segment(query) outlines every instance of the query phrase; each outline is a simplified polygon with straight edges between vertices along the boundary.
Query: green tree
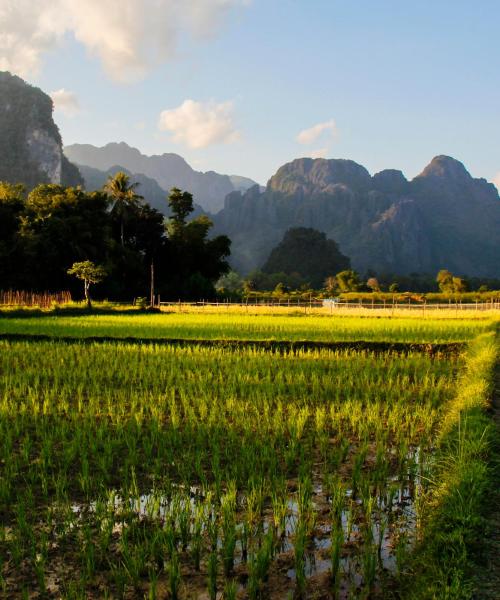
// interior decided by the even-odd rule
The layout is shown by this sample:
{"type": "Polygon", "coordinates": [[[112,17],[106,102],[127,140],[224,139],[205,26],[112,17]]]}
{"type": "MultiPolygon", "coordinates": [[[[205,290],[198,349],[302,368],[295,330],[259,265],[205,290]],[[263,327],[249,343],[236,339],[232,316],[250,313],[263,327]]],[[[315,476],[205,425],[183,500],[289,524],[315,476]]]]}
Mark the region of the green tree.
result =
{"type": "Polygon", "coordinates": [[[84,282],[84,294],[89,309],[91,308],[90,285],[102,282],[106,275],[106,271],[102,266],[96,265],[91,261],[87,260],[88,261],[75,262],[69,270],[67,271],[69,275],[72,275],[84,282]]]}
{"type": "Polygon", "coordinates": [[[345,270],[340,272],[336,275],[336,279],[338,287],[341,292],[354,292],[359,290],[361,284],[358,273],[352,270],[345,270]]]}
{"type": "Polygon", "coordinates": [[[438,273],[436,278],[440,291],[444,293],[450,293],[454,292],[454,287],[453,276],[451,272],[445,269],[441,269],[438,273]]]}
{"type": "Polygon", "coordinates": [[[19,235],[19,229],[25,205],[25,194],[23,185],[15,185],[5,182],[0,182],[0,277],[1,285],[5,287],[16,287],[15,283],[21,269],[22,272],[23,254],[22,241],[19,235]]]}
{"type": "Polygon", "coordinates": [[[252,292],[256,291],[256,286],[254,281],[252,278],[248,278],[243,281],[243,295],[245,296],[249,296],[252,292]]]}
{"type": "Polygon", "coordinates": [[[171,210],[171,216],[168,229],[170,237],[175,237],[176,235],[180,235],[185,231],[187,217],[192,213],[194,209],[193,198],[192,194],[186,191],[182,191],[177,187],[172,188],[168,197],[168,204],[171,210]]]}
{"type": "Polygon", "coordinates": [[[454,292],[459,293],[463,293],[467,291],[468,287],[467,282],[463,279],[459,277],[453,276],[453,288],[454,292]]]}
{"type": "Polygon", "coordinates": [[[78,188],[67,188],[54,184],[43,184],[32,190],[28,196],[20,222],[19,233],[24,255],[24,272],[20,273],[18,284],[21,288],[56,291],[67,288],[71,283],[67,275],[68,268],[75,262],[87,260],[108,262],[112,244],[108,198],[103,192],[88,193],[78,188]]]}
{"type": "Polygon", "coordinates": [[[380,292],[380,285],[378,279],[375,277],[370,277],[367,281],[366,286],[373,292],[380,292]]]}
{"type": "MultiPolygon", "coordinates": [[[[192,194],[173,188],[169,194],[168,201],[172,215],[166,226],[167,236],[167,242],[165,246],[164,263],[170,265],[168,276],[170,285],[169,290],[175,289],[178,296],[195,298],[200,297],[206,298],[215,294],[214,283],[223,274],[229,272],[229,265],[226,260],[230,253],[230,240],[224,234],[209,239],[209,234],[213,224],[205,214],[188,221],[188,216],[193,212],[194,207],[192,194]]],[[[167,288],[167,294],[171,293],[167,288]]]]}
{"type": "Polygon", "coordinates": [[[286,294],[290,291],[288,287],[283,282],[279,282],[275,287],[273,291],[273,295],[279,297],[280,297],[286,294]]]}
{"type": "Polygon", "coordinates": [[[120,237],[122,248],[125,244],[125,225],[130,207],[136,206],[143,197],[136,193],[137,183],[130,183],[130,176],[121,171],[110,177],[104,187],[105,192],[109,195],[112,201],[112,214],[116,215],[120,224],[120,237]]]}
{"type": "Polygon", "coordinates": [[[309,228],[298,227],[289,229],[284,235],[283,239],[271,252],[262,269],[267,274],[282,272],[287,274],[298,273],[315,288],[321,288],[326,277],[340,270],[348,268],[350,264],[349,259],[341,253],[335,241],[327,238],[325,233],[309,228]]]}
{"type": "Polygon", "coordinates": [[[389,285],[389,292],[394,293],[400,292],[399,291],[399,284],[396,282],[394,282],[389,285]]]}
{"type": "Polygon", "coordinates": [[[222,275],[216,283],[215,288],[218,292],[228,294],[240,295],[242,291],[243,287],[243,281],[239,274],[235,271],[230,271],[226,274],[222,275]]]}

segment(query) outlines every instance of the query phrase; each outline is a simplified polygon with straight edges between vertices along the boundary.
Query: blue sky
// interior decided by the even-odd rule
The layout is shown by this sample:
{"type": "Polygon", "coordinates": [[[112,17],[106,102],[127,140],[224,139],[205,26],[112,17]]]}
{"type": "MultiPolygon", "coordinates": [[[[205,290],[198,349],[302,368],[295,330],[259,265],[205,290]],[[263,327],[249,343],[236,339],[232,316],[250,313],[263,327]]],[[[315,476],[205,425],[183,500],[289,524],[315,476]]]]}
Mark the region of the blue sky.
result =
{"type": "MultiPolygon", "coordinates": [[[[462,161],[473,175],[500,181],[500,1],[422,0],[189,0],[113,0],[103,4],[108,11],[102,24],[98,0],[80,0],[73,14],[64,13],[74,0],[56,0],[65,4],[53,18],[54,0],[47,2],[47,14],[43,13],[44,0],[40,0],[39,16],[32,24],[33,33],[42,28],[45,38],[20,32],[19,42],[34,48],[22,61],[12,47],[0,64],[0,68],[10,68],[48,92],[61,90],[56,116],[65,144],[78,142],[102,145],[111,141],[125,141],[146,153],[179,152],[195,168],[249,176],[264,184],[282,163],[297,157],[310,155],[353,159],[375,172],[384,168],[400,168],[408,178],[416,175],[436,154],[448,154],[462,161]],[[151,20],[137,24],[150,7],[151,20]],[[132,20],[115,14],[127,8],[132,20]],[[136,58],[145,48],[149,54],[136,58]]],[[[10,0],[0,0],[0,34],[2,27],[2,5],[10,0]]]]}

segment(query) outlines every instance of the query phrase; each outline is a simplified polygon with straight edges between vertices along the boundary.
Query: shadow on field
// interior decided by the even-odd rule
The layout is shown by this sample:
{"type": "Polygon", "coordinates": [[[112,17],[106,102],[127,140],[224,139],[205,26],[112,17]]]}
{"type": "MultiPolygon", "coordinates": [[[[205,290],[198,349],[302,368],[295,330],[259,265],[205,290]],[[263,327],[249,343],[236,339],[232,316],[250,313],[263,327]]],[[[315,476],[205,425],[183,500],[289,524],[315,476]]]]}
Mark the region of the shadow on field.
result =
{"type": "Polygon", "coordinates": [[[446,356],[456,356],[465,349],[466,343],[457,342],[441,343],[419,343],[360,341],[338,341],[334,342],[314,341],[292,341],[217,339],[169,338],[155,338],[107,336],[86,336],[82,337],[68,336],[55,336],[40,334],[6,333],[0,335],[0,340],[15,342],[19,341],[38,342],[45,342],[49,341],[70,344],[84,344],[107,343],[155,345],[197,346],[233,350],[252,348],[276,352],[290,353],[307,350],[321,350],[387,353],[393,353],[403,355],[414,353],[424,353],[437,358],[442,358],[446,356]]]}

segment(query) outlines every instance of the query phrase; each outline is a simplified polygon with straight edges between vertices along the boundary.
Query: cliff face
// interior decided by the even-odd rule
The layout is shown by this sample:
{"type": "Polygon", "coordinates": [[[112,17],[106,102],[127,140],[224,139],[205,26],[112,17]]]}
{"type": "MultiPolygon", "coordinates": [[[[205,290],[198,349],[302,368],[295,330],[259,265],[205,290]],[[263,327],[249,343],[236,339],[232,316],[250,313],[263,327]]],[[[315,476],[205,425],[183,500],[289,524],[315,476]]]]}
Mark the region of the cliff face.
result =
{"type": "Polygon", "coordinates": [[[53,103],[50,97],[39,89],[26,83],[21,79],[6,72],[0,72],[0,179],[14,183],[24,183],[29,190],[40,183],[56,183],[66,185],[81,185],[83,181],[76,167],[67,160],[63,153],[60,133],[52,118],[53,103]]]}
{"type": "Polygon", "coordinates": [[[351,258],[352,266],[362,272],[372,269],[380,273],[436,272],[443,267],[460,274],[493,277],[500,276],[500,201],[496,187],[482,179],[474,179],[460,162],[445,156],[437,156],[413,181],[407,181],[399,170],[385,170],[371,177],[367,170],[352,161],[316,159],[299,159],[281,167],[271,179],[264,193],[255,187],[243,194],[235,192],[227,196],[224,209],[215,218],[217,233],[227,233],[232,240],[232,261],[234,267],[244,273],[263,264],[272,249],[289,227],[311,227],[324,232],[338,243],[341,251],[351,258]]]}
{"type": "Polygon", "coordinates": [[[123,143],[110,143],[100,148],[87,144],[74,144],[65,148],[65,155],[75,163],[104,171],[108,171],[113,165],[120,165],[132,173],[139,173],[155,180],[162,189],[169,190],[174,186],[193,194],[195,201],[206,211],[215,213],[223,207],[225,196],[236,189],[246,189],[256,182],[235,176],[222,175],[213,171],[203,172],[195,171],[181,156],[172,153],[150,156],[143,155],[140,151],[123,143]]]}

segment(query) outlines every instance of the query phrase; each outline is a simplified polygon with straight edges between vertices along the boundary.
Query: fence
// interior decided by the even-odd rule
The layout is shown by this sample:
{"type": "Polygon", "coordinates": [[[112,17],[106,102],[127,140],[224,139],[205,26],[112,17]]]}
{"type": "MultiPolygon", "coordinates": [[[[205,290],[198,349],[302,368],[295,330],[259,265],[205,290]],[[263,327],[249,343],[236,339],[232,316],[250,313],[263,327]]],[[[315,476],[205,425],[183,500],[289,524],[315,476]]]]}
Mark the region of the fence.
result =
{"type": "Polygon", "coordinates": [[[63,291],[55,293],[43,292],[45,293],[38,293],[22,291],[0,291],[0,305],[4,306],[35,307],[48,308],[55,304],[64,304],[72,301],[71,295],[69,291],[63,291]]]}
{"type": "Polygon", "coordinates": [[[245,302],[215,301],[203,301],[189,302],[185,301],[169,302],[158,301],[157,306],[166,310],[185,311],[193,309],[203,309],[248,311],[252,310],[267,309],[279,311],[281,309],[300,310],[307,314],[308,310],[333,314],[341,312],[359,311],[368,313],[376,311],[386,314],[394,314],[401,311],[410,311],[421,315],[430,312],[453,312],[457,315],[463,311],[483,311],[500,310],[500,300],[479,301],[466,303],[458,302],[437,303],[396,301],[392,302],[386,301],[380,302],[368,301],[349,302],[330,299],[320,300],[311,298],[310,300],[292,299],[283,300],[271,299],[252,299],[245,302]]]}

